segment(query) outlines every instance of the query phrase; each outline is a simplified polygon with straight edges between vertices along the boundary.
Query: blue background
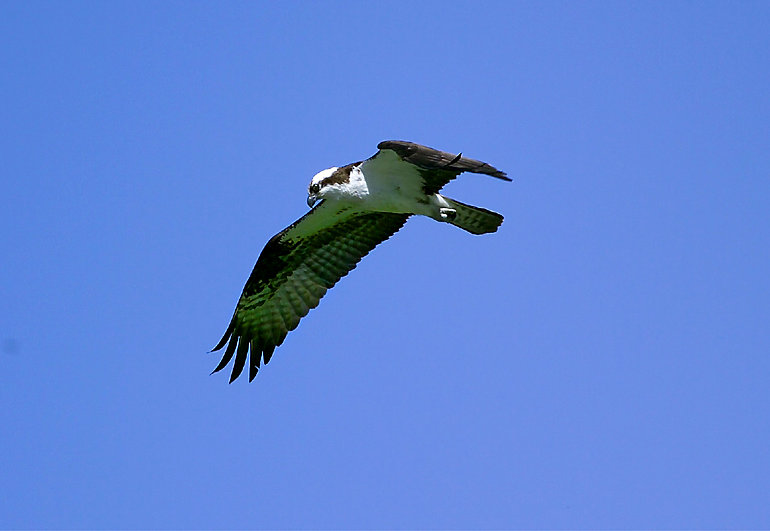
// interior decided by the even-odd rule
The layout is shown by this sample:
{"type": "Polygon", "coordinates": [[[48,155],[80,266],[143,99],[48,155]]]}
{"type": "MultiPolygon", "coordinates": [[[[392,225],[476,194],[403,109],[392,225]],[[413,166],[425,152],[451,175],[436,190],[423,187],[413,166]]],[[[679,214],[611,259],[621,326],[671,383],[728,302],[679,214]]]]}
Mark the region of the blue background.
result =
{"type": "Polygon", "coordinates": [[[0,528],[179,528],[489,528],[770,527],[770,219],[770,7],[766,2],[236,3],[3,2],[0,8],[1,151],[0,450],[0,528]],[[287,339],[253,384],[210,373],[220,356],[206,353],[220,337],[259,252],[269,238],[304,213],[308,179],[321,169],[370,157],[380,139],[406,139],[488,161],[512,175],[514,184],[467,174],[444,189],[449,196],[501,212],[507,219],[497,234],[478,237],[428,219],[413,219],[339,284],[287,339]]]}

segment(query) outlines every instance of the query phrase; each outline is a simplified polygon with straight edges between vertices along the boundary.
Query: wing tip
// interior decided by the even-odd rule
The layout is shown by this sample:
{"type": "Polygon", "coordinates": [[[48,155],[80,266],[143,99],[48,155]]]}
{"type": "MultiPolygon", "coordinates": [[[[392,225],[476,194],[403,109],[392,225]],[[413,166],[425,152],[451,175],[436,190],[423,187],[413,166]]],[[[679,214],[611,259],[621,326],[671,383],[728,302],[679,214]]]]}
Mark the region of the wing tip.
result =
{"type": "Polygon", "coordinates": [[[512,178],[508,177],[507,173],[501,170],[497,170],[496,168],[490,166],[491,171],[487,172],[482,172],[493,177],[503,180],[507,182],[512,182],[513,180],[512,178]]]}
{"type": "Polygon", "coordinates": [[[223,336],[214,348],[213,348],[208,352],[211,353],[217,351],[223,348],[228,342],[234,330],[235,326],[235,317],[232,318],[223,336]]]}

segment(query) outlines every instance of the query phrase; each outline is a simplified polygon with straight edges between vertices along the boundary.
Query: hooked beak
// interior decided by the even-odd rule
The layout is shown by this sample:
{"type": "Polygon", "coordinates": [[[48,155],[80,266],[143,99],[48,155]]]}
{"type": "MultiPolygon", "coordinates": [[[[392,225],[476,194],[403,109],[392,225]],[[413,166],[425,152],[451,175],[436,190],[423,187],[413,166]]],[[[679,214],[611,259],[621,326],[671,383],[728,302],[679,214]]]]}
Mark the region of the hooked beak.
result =
{"type": "Polygon", "coordinates": [[[315,194],[309,194],[307,200],[308,207],[312,208],[314,205],[318,200],[315,194]]]}

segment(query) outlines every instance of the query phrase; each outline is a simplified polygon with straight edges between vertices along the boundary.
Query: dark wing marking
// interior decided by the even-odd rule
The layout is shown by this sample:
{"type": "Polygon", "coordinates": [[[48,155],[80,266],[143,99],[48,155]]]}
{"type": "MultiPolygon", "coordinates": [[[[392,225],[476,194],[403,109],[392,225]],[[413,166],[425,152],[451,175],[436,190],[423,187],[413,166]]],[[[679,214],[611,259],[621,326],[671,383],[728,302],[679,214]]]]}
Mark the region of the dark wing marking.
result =
{"type": "Polygon", "coordinates": [[[322,203],[269,241],[263,250],[245,286],[232,319],[224,335],[213,351],[219,350],[227,345],[224,355],[213,372],[221,371],[235,356],[230,382],[234,381],[243,371],[248,356],[250,360],[249,381],[254,379],[262,362],[268,363],[276,347],[282,343],[288,332],[296,328],[301,318],[317,305],[328,289],[354,268],[360,260],[376,246],[399,230],[408,218],[409,214],[377,213],[362,213],[335,220],[336,213],[322,203]]]}
{"type": "Polygon", "coordinates": [[[511,181],[504,172],[497,169],[487,163],[463,157],[462,154],[454,155],[411,142],[390,140],[378,143],[378,150],[388,149],[393,151],[403,160],[418,167],[424,182],[424,192],[429,195],[437,193],[443,186],[463,172],[486,174],[507,181],[511,181]]]}

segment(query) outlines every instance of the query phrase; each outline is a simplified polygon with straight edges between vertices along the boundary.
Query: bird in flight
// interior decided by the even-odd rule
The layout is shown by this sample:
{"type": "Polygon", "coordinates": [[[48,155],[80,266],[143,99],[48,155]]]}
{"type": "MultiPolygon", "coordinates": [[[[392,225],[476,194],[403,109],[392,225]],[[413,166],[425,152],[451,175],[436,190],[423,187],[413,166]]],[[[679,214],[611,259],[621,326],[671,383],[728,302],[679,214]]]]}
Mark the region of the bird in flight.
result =
{"type": "Polygon", "coordinates": [[[341,167],[333,167],[317,173],[310,182],[307,201],[310,211],[268,241],[261,253],[241,295],[227,330],[212,352],[226,347],[223,357],[213,372],[221,371],[235,357],[229,382],[238,378],[249,360],[249,382],[254,379],[262,363],[269,362],[276,347],[282,344],[288,332],[295,329],[300,321],[341,278],[349,273],[366,254],[400,229],[411,215],[421,215],[454,225],[473,234],[494,233],[504,220],[502,215],[482,208],[468,205],[438,194],[442,187],[463,172],[484,174],[511,182],[505,173],[486,163],[405,141],[383,141],[378,146],[378,152],[368,159],[341,167]]]}

